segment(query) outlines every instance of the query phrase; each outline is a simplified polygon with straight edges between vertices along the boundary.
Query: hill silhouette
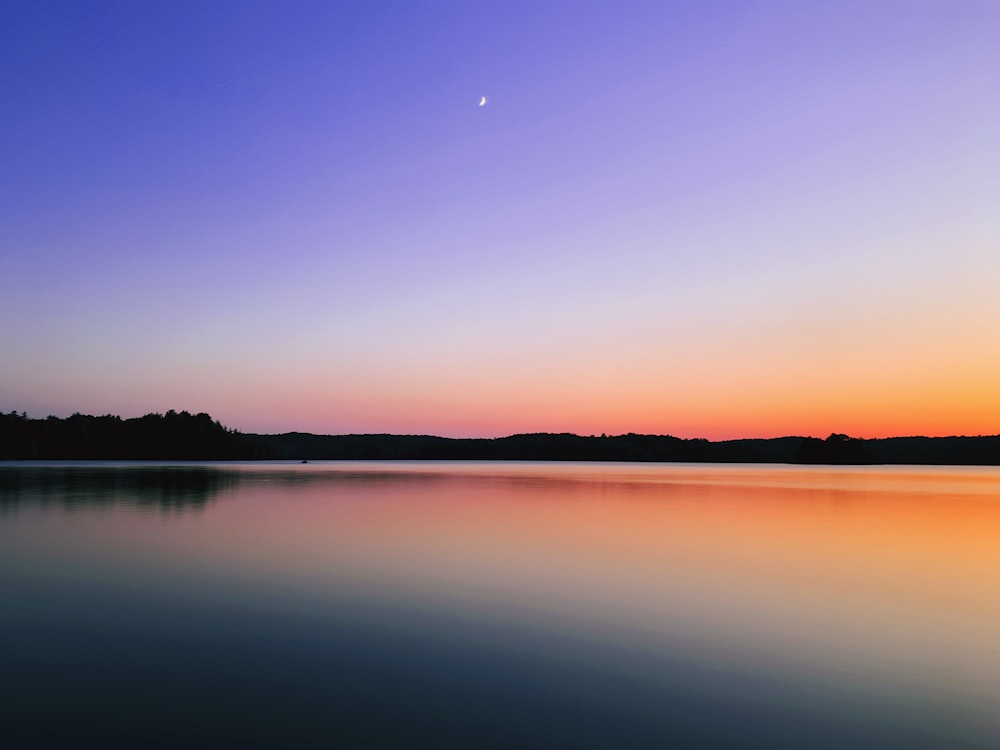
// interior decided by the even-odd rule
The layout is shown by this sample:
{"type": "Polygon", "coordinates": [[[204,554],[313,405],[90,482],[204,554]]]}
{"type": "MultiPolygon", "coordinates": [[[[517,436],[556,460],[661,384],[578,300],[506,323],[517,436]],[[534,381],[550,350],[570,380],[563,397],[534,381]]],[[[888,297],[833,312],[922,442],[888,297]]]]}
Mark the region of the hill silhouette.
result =
{"type": "Polygon", "coordinates": [[[631,433],[613,436],[584,436],[568,433],[529,433],[497,438],[449,438],[425,435],[364,434],[323,435],[295,432],[274,435],[243,433],[223,426],[207,414],[171,411],[128,419],[112,415],[94,416],[75,414],[67,418],[32,419],[17,413],[0,414],[0,460],[507,460],[530,461],[632,461],[854,465],[877,464],[1000,465],[1000,436],[909,437],[859,439],[835,432],[825,439],[795,436],[777,438],[716,441],[631,433]]]}

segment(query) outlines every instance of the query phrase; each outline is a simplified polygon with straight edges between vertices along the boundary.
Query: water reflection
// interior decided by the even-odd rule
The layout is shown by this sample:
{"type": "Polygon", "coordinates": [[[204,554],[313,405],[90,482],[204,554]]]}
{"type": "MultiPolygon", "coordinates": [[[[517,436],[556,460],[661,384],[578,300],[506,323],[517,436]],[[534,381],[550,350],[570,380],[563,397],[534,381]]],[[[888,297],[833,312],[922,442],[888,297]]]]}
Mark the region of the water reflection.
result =
{"type": "Polygon", "coordinates": [[[341,744],[354,747],[458,744],[479,747],[750,747],[992,747],[1000,740],[1000,652],[994,632],[1000,604],[1000,471],[971,469],[828,469],[630,465],[396,464],[0,468],[2,504],[20,511],[0,518],[0,596],[8,606],[0,625],[1,705],[13,706],[14,728],[64,745],[82,735],[121,746],[341,744]],[[151,523],[146,509],[183,508],[172,524],[151,523]]]}
{"type": "Polygon", "coordinates": [[[66,511],[110,509],[116,506],[141,510],[157,510],[169,515],[188,510],[199,511],[220,495],[233,495],[240,486],[254,485],[290,489],[319,484],[334,485],[446,481],[446,475],[411,470],[389,469],[340,468],[335,466],[300,468],[294,465],[252,464],[105,464],[78,462],[71,464],[0,463],[0,514],[27,507],[58,507],[66,511]]]}
{"type": "Polygon", "coordinates": [[[200,510],[217,495],[235,487],[240,477],[236,473],[209,467],[187,466],[23,466],[0,466],[0,514],[11,513],[26,507],[58,507],[66,511],[108,509],[118,506],[157,511],[169,515],[184,511],[200,510]]]}

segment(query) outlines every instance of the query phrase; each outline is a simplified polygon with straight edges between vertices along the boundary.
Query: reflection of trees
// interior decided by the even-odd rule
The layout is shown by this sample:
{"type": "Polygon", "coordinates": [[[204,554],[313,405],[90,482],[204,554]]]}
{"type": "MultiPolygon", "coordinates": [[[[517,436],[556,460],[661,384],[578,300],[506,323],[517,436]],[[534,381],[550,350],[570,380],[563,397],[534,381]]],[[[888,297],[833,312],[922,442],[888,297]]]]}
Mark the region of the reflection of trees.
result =
{"type": "Polygon", "coordinates": [[[170,514],[202,509],[223,493],[232,493],[241,488],[261,484],[291,489],[320,484],[355,485],[383,482],[412,483],[416,481],[442,481],[446,477],[419,472],[386,472],[313,470],[296,468],[248,466],[163,465],[99,466],[82,464],[74,466],[0,466],[0,515],[29,507],[55,507],[67,510],[108,509],[116,506],[170,514]]]}
{"type": "Polygon", "coordinates": [[[233,471],[215,467],[175,466],[96,467],[92,466],[49,467],[39,466],[0,467],[0,512],[10,512],[19,508],[34,506],[55,506],[70,510],[124,506],[167,513],[201,509],[218,494],[237,486],[239,474],[233,471]]]}

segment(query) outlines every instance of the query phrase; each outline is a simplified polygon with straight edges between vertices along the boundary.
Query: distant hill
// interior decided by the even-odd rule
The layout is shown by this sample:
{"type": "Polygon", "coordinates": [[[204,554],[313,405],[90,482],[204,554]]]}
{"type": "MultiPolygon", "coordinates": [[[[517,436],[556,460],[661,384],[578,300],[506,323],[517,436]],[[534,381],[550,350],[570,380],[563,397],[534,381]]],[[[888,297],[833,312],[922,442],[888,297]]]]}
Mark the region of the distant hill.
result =
{"type": "Polygon", "coordinates": [[[847,465],[880,464],[1000,465],[1000,436],[958,437],[904,437],[866,440],[835,433],[824,439],[800,437],[714,441],[632,433],[614,436],[587,437],[568,433],[530,433],[498,438],[450,438],[422,435],[319,435],[295,432],[275,435],[249,434],[226,428],[207,414],[171,411],[134,418],[75,414],[67,418],[30,419],[18,413],[0,414],[0,460],[82,459],[167,460],[480,460],[557,461],[629,461],[832,464],[847,465]]]}
{"type": "Polygon", "coordinates": [[[614,436],[586,437],[568,433],[531,433],[491,439],[477,438],[446,438],[431,436],[375,434],[329,436],[300,433],[289,433],[278,435],[247,435],[271,454],[286,458],[364,460],[455,460],[582,461],[752,461],[781,462],[791,460],[802,442],[802,438],[716,442],[698,439],[688,440],[670,436],[629,434],[614,436]]]}
{"type": "Polygon", "coordinates": [[[587,437],[566,433],[534,433],[491,439],[471,438],[459,439],[428,436],[377,434],[331,436],[302,433],[288,433],[277,435],[245,435],[265,454],[278,458],[321,460],[465,460],[628,461],[763,463],[789,463],[843,465],[888,464],[1000,465],[1000,436],[931,438],[909,437],[867,440],[834,434],[823,440],[810,437],[787,437],[768,439],[744,439],[712,442],[704,439],[683,439],[670,436],[631,434],[613,436],[587,437]]]}

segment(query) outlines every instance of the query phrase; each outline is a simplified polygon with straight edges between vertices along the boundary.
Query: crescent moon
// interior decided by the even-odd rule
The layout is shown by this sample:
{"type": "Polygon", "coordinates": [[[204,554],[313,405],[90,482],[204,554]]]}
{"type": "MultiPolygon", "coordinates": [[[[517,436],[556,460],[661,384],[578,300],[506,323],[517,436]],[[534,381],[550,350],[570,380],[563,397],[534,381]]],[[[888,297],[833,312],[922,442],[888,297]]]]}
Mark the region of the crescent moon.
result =
{"type": "Polygon", "coordinates": [[[485,105],[487,101],[487,97],[486,96],[482,96],[478,106],[480,106],[481,107],[485,105]]]}

